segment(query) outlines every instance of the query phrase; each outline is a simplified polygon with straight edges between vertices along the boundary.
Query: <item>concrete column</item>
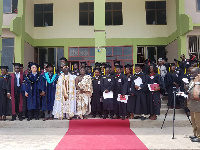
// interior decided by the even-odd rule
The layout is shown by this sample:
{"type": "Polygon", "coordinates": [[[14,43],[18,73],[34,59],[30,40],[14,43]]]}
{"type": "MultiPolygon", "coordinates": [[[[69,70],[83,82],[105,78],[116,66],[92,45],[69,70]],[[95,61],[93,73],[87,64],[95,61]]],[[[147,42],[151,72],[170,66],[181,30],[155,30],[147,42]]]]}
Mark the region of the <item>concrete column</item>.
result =
{"type": "Polygon", "coordinates": [[[106,62],[106,48],[105,50],[106,44],[106,40],[105,23],[105,0],[94,0],[94,26],[95,42],[95,62],[106,62]]]}

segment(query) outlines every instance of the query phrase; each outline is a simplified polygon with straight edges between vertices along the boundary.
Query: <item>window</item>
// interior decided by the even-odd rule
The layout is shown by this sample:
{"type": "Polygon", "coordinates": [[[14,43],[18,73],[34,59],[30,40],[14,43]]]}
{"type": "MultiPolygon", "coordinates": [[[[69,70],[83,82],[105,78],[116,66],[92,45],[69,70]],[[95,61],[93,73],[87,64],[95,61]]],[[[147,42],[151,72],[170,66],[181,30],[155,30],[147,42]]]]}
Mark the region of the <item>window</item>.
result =
{"type": "Polygon", "coordinates": [[[197,11],[200,11],[200,0],[197,0],[197,11]]]}
{"type": "MultiPolygon", "coordinates": [[[[44,62],[48,62],[55,65],[55,67],[57,67],[61,65],[61,61],[60,63],[59,59],[64,56],[64,50],[61,46],[59,49],[59,47],[57,48],[42,48],[36,49],[35,54],[36,55],[40,54],[39,55],[39,62],[38,62],[40,66],[43,66],[44,62]]],[[[35,62],[37,62],[36,59],[35,62]]]]}
{"type": "Polygon", "coordinates": [[[18,9],[17,10],[18,4],[18,0],[3,0],[3,13],[17,13],[18,9]]]}
{"type": "Polygon", "coordinates": [[[95,60],[95,48],[93,47],[70,47],[69,50],[69,60],[74,61],[84,61],[95,60]]]}
{"type": "Polygon", "coordinates": [[[12,63],[15,61],[13,61],[14,59],[14,39],[12,38],[5,39],[7,38],[3,39],[2,40],[2,50],[1,61],[1,65],[4,66],[8,66],[9,68],[8,72],[9,70],[9,72],[13,72],[13,67],[12,63]]]}
{"type": "Polygon", "coordinates": [[[53,4],[35,4],[34,7],[34,27],[40,27],[53,26],[53,4]]]}
{"type": "Polygon", "coordinates": [[[94,25],[94,3],[90,2],[91,3],[79,3],[79,25],[94,25]]]}
{"type": "Polygon", "coordinates": [[[151,25],[165,25],[167,24],[166,17],[166,1],[150,1],[146,2],[146,24],[151,25]]]}
{"type": "Polygon", "coordinates": [[[109,2],[105,4],[105,11],[106,9],[105,16],[105,24],[108,25],[123,25],[122,9],[122,2],[113,2],[111,3],[109,2]]]}

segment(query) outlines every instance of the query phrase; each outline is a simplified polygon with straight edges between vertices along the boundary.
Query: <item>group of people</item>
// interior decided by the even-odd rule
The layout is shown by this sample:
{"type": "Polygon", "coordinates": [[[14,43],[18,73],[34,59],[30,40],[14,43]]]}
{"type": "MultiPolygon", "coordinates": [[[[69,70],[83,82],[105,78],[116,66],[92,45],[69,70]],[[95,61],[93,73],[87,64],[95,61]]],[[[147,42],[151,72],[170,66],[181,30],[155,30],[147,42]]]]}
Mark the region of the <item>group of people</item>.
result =
{"type": "Polygon", "coordinates": [[[171,94],[173,87],[181,87],[181,79],[185,74],[189,79],[190,73],[190,69],[186,67],[187,63],[184,58],[179,64],[180,67],[184,65],[184,69],[179,68],[177,59],[173,64],[167,64],[165,59],[159,58],[158,65],[156,63],[146,60],[143,68],[140,64],[121,66],[119,61],[114,62],[115,69],[112,71],[110,65],[105,63],[95,63],[95,69],[91,66],[87,66],[86,62],[81,62],[80,71],[77,63],[74,63],[70,68],[67,64],[67,59],[63,57],[60,60],[61,62],[60,71],[55,71],[55,67],[49,63],[44,63],[44,69],[40,70],[37,63],[29,62],[27,70],[23,72],[23,65],[19,63],[13,63],[15,72],[10,74],[7,73],[8,67],[6,66],[1,66],[0,87],[0,94],[2,98],[0,100],[0,120],[6,120],[6,116],[12,115],[11,121],[15,121],[17,116],[21,122],[26,116],[28,121],[32,120],[34,117],[37,121],[41,116],[44,122],[46,120],[51,120],[54,118],[62,119],[66,118],[70,120],[75,117],[78,119],[85,119],[90,113],[94,118],[98,115],[104,119],[108,118],[112,119],[116,118],[117,119],[121,118],[123,120],[127,118],[134,119],[139,119],[143,120],[147,119],[156,120],[158,115],[160,115],[161,101],[161,95],[165,95],[167,90],[169,99],[168,105],[172,107],[171,94]],[[183,71],[187,68],[187,71],[184,75],[183,71]]]}

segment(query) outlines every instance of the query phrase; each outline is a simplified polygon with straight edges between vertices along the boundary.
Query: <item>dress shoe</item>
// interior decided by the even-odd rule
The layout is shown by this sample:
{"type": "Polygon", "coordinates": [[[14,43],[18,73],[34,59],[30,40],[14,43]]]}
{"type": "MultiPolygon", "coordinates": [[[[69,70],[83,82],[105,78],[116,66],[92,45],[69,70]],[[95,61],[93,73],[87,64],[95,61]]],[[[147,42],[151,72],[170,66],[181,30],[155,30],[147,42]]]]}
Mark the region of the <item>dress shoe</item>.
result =
{"type": "Polygon", "coordinates": [[[125,117],[123,115],[122,120],[125,120],[125,117]]]}
{"type": "Polygon", "coordinates": [[[200,139],[199,138],[195,138],[190,140],[193,142],[200,142],[200,139]]]}
{"type": "Polygon", "coordinates": [[[146,117],[142,116],[141,119],[142,120],[146,120],[146,117]]]}
{"type": "Polygon", "coordinates": [[[108,116],[104,116],[103,119],[106,119],[107,117],[108,116]]]}
{"type": "Polygon", "coordinates": [[[134,119],[141,119],[141,116],[135,116],[134,119]]]}
{"type": "Polygon", "coordinates": [[[39,120],[39,118],[35,118],[35,120],[39,120]]]}
{"type": "Polygon", "coordinates": [[[120,119],[120,116],[118,115],[116,115],[115,119],[120,119]]]}
{"type": "Polygon", "coordinates": [[[198,137],[195,136],[189,136],[190,139],[194,139],[198,137]]]}
{"type": "Polygon", "coordinates": [[[110,116],[110,119],[113,119],[113,116],[110,116]]]}
{"type": "Polygon", "coordinates": [[[21,118],[18,120],[23,121],[23,119],[21,118]]]}

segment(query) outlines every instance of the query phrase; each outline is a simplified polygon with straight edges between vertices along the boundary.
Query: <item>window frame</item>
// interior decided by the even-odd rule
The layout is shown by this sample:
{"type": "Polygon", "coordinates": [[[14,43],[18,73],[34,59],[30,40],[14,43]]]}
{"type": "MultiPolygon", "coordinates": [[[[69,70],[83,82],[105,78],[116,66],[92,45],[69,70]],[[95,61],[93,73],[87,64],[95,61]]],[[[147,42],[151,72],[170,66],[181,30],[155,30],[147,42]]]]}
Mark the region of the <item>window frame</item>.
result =
{"type": "Polygon", "coordinates": [[[52,19],[52,25],[50,26],[51,25],[45,26],[44,15],[45,14],[52,13],[52,16],[54,16],[54,6],[53,3],[46,3],[44,4],[34,4],[34,27],[52,27],[54,24],[54,18],[53,20],[54,17],[52,19]],[[43,18],[43,23],[42,21],[43,25],[44,26],[35,26],[35,14],[42,14],[43,18]],[[39,12],[35,12],[35,5],[43,5],[43,10],[39,12]],[[52,4],[52,11],[44,11],[44,5],[49,5],[52,4]]]}
{"type": "MultiPolygon", "coordinates": [[[[89,5],[92,4],[94,5],[94,2],[80,2],[79,5],[79,26],[94,26],[94,22],[93,21],[93,25],[89,25],[90,21],[90,13],[92,13],[92,11],[94,15],[94,9],[92,10],[89,9],[89,5]],[[88,16],[88,21],[87,25],[80,25],[80,13],[83,12],[87,12],[88,16]],[[88,5],[88,10],[80,10],[80,5],[84,3],[88,5]]],[[[94,21],[94,18],[93,19],[94,21]]]]}
{"type": "Polygon", "coordinates": [[[106,5],[106,3],[108,4],[109,3],[111,4],[111,10],[106,10],[105,8],[105,19],[106,17],[106,12],[111,12],[111,17],[112,15],[111,20],[112,24],[110,25],[106,25],[106,20],[105,22],[105,26],[122,26],[123,24],[123,7],[122,2],[110,2],[106,2],[105,5],[106,5]],[[114,25],[113,22],[114,22],[113,19],[114,21],[113,16],[114,11],[115,12],[121,12],[122,14],[122,24],[120,25],[114,25]],[[115,3],[121,3],[122,7],[122,9],[120,10],[114,10],[113,8],[113,4],[115,3]]]}
{"type": "Polygon", "coordinates": [[[199,12],[200,12],[200,9],[197,8],[200,7],[199,4],[200,6],[200,0],[198,5],[198,0],[196,0],[196,11],[199,12]]]}
{"type": "MultiPolygon", "coordinates": [[[[3,14],[18,14],[18,0],[16,0],[17,2],[17,12],[13,12],[13,0],[11,0],[11,4],[10,9],[11,7],[10,11],[11,10],[10,12],[3,12],[3,14]]],[[[3,6],[4,8],[4,4],[3,2],[3,6]]]]}
{"type": "Polygon", "coordinates": [[[166,4],[166,1],[161,1],[163,0],[159,1],[145,1],[145,6],[146,20],[146,25],[167,25],[167,9],[165,6],[165,9],[156,9],[156,3],[159,2],[165,2],[166,4]],[[159,11],[165,11],[166,17],[166,24],[157,24],[157,12],[159,11]],[[147,24],[147,11],[155,11],[155,24],[147,24]],[[147,9],[146,6],[146,4],[149,2],[155,2],[155,9],[147,9]]]}

